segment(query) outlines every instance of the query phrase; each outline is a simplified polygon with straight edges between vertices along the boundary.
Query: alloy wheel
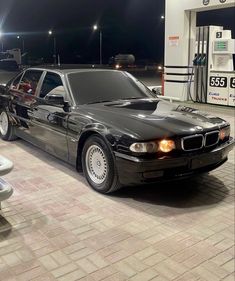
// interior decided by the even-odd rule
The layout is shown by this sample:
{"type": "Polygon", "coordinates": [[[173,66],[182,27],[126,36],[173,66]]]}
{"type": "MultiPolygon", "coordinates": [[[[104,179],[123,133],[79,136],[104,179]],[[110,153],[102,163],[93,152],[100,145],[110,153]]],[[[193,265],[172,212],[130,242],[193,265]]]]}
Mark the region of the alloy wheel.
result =
{"type": "Polygon", "coordinates": [[[106,157],[104,152],[101,147],[100,147],[96,145],[91,145],[88,149],[86,153],[86,158],[85,160],[87,172],[90,178],[94,183],[98,185],[103,183],[106,179],[108,171],[108,165],[106,157]]]}
{"type": "Polygon", "coordinates": [[[7,134],[9,125],[7,113],[6,112],[2,112],[0,115],[0,131],[1,135],[5,136],[7,134]]]}

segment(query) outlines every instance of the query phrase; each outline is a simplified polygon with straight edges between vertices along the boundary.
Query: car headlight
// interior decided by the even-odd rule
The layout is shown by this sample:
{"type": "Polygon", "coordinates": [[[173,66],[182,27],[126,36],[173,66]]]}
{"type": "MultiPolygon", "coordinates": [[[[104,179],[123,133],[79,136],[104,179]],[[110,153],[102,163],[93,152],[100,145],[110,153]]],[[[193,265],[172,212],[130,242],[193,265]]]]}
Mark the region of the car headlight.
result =
{"type": "Polygon", "coordinates": [[[219,135],[220,140],[222,140],[222,141],[226,138],[230,136],[230,126],[228,126],[226,127],[221,129],[219,135]]]}
{"type": "Polygon", "coordinates": [[[166,153],[171,152],[174,148],[175,150],[175,142],[172,140],[163,140],[159,142],[159,151],[166,153]]]}
{"type": "Polygon", "coordinates": [[[159,151],[162,152],[167,153],[175,149],[175,142],[172,140],[160,140],[162,141],[154,142],[148,142],[138,143],[134,143],[130,146],[130,150],[133,152],[138,153],[155,153],[159,151]]]}
{"type": "Polygon", "coordinates": [[[140,153],[153,153],[157,152],[158,147],[157,144],[158,143],[152,142],[147,142],[143,143],[134,143],[130,146],[130,150],[133,152],[140,153]]]}

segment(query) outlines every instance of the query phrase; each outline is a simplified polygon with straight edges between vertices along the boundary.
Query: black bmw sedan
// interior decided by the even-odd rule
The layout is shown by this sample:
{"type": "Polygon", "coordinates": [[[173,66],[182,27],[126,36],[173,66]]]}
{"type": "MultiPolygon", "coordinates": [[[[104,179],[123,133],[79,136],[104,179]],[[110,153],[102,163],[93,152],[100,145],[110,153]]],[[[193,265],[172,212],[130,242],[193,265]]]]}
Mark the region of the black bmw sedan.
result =
{"type": "Polygon", "coordinates": [[[127,72],[108,70],[93,70],[89,69],[75,70],[61,70],[37,68],[31,68],[21,73],[9,82],[0,94],[0,134],[2,139],[9,141],[19,137],[71,164],[84,173],[87,180],[93,189],[103,193],[108,193],[116,190],[122,186],[156,182],[160,180],[171,180],[191,176],[195,174],[207,172],[216,168],[225,162],[234,142],[230,135],[230,126],[226,121],[191,108],[166,102],[156,98],[150,90],[127,72]]]}

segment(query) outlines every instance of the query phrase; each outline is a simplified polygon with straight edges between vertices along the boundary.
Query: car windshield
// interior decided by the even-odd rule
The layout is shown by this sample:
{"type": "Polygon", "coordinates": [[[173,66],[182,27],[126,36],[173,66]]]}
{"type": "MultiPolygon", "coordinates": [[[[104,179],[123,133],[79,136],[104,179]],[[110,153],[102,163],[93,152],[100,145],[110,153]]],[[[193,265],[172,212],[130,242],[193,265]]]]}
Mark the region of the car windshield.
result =
{"type": "Polygon", "coordinates": [[[87,104],[103,102],[114,101],[126,99],[153,98],[154,96],[150,90],[140,82],[133,77],[129,74],[125,72],[103,70],[105,71],[95,71],[77,72],[68,74],[68,78],[74,98],[77,104],[87,104]]]}

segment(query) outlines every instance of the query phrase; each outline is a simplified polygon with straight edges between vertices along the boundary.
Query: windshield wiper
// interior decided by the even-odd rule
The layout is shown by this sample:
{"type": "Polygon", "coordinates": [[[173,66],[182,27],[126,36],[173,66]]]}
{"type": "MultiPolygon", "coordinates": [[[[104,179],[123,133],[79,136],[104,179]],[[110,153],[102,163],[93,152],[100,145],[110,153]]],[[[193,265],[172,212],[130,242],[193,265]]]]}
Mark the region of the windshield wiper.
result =
{"type": "Polygon", "coordinates": [[[124,98],[124,100],[128,100],[139,99],[145,99],[149,97],[131,97],[129,98],[124,98]]]}
{"type": "Polygon", "coordinates": [[[97,101],[86,103],[87,105],[92,104],[101,103],[112,102],[112,100],[100,100],[102,101],[97,101]]]}
{"type": "Polygon", "coordinates": [[[86,103],[87,105],[92,104],[104,103],[109,102],[115,102],[127,100],[140,99],[145,99],[148,97],[133,97],[127,98],[123,97],[123,98],[115,100],[105,100],[97,101],[86,103]]]}

